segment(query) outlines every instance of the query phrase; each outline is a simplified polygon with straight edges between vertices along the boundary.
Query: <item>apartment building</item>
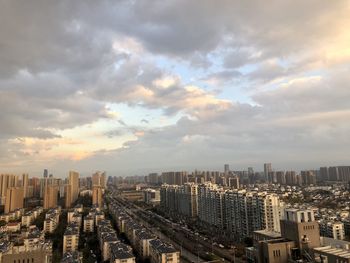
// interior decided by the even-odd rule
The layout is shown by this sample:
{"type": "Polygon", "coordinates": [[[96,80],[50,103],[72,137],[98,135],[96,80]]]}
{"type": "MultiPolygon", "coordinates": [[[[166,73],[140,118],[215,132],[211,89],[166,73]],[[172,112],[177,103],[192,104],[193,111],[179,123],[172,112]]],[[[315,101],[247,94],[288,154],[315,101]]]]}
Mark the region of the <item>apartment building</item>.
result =
{"type": "Polygon", "coordinates": [[[319,222],[320,230],[320,235],[325,237],[329,237],[334,239],[343,240],[345,239],[345,235],[344,224],[343,222],[340,222],[323,220],[319,222]]]}
{"type": "Polygon", "coordinates": [[[68,225],[67,228],[64,233],[63,240],[63,253],[76,251],[78,249],[79,237],[79,230],[76,226],[72,225],[68,225]]]}
{"type": "Polygon", "coordinates": [[[149,242],[150,244],[149,251],[150,249],[150,262],[153,263],[179,263],[180,261],[180,252],[175,249],[174,247],[164,242],[159,239],[154,239],[149,242]]]}
{"type": "Polygon", "coordinates": [[[84,222],[83,231],[86,232],[94,232],[94,217],[91,215],[87,215],[86,217],[85,215],[84,222]]]}

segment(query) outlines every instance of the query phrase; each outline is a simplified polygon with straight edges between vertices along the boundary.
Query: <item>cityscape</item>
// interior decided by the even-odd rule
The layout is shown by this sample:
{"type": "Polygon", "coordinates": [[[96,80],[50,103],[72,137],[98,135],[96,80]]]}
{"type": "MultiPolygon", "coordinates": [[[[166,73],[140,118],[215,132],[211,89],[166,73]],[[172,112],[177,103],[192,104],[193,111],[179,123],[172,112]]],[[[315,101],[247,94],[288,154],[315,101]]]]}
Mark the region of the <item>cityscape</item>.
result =
{"type": "Polygon", "coordinates": [[[123,263],[146,262],[154,263],[181,262],[345,262],[350,259],[350,199],[350,166],[321,167],[315,170],[299,171],[275,171],[271,163],[264,163],[262,171],[256,171],[251,167],[243,171],[232,171],[229,164],[224,165],[222,171],[171,171],[131,177],[109,176],[104,172],[96,172],[87,177],[82,177],[78,172],[70,171],[65,179],[54,177],[46,168],[41,177],[30,177],[26,175],[0,174],[0,195],[3,211],[0,216],[1,232],[1,262],[104,262],[123,263]]]}
{"type": "Polygon", "coordinates": [[[350,263],[350,1],[288,0],[281,1],[245,0],[0,0],[0,263],[350,263]]]}

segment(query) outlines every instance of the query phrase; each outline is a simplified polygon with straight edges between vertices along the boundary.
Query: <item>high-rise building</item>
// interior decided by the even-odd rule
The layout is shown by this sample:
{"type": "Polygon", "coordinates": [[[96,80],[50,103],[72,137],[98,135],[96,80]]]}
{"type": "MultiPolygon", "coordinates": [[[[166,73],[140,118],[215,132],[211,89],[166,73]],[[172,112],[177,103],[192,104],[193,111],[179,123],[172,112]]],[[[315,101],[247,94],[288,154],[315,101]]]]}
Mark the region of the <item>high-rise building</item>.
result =
{"type": "Polygon", "coordinates": [[[229,177],[227,180],[228,186],[234,189],[238,189],[240,187],[239,178],[236,176],[232,176],[234,177],[229,177]]]}
{"type": "Polygon", "coordinates": [[[148,175],[148,179],[147,179],[149,184],[156,185],[157,185],[159,181],[158,179],[159,177],[157,173],[151,173],[148,175]]]}
{"type": "Polygon", "coordinates": [[[106,172],[102,172],[101,175],[100,184],[101,182],[101,187],[105,189],[107,185],[107,177],[106,172]]]}
{"type": "Polygon", "coordinates": [[[173,185],[181,185],[187,182],[187,172],[183,171],[179,171],[181,172],[163,172],[161,176],[161,179],[162,183],[173,185]]]}
{"type": "Polygon", "coordinates": [[[266,181],[268,181],[268,178],[269,172],[272,172],[272,164],[270,163],[265,163],[264,166],[264,176],[266,181]]]}
{"type": "Polygon", "coordinates": [[[345,182],[349,182],[350,180],[350,166],[338,166],[339,180],[345,182]]]}
{"type": "Polygon", "coordinates": [[[328,181],[329,180],[329,176],[328,167],[321,167],[320,170],[320,180],[324,181],[328,181]]]}
{"type": "Polygon", "coordinates": [[[23,187],[10,187],[12,188],[8,188],[6,194],[5,213],[8,213],[15,210],[15,209],[22,208],[23,208],[23,187]]]}
{"type": "Polygon", "coordinates": [[[48,170],[46,169],[44,169],[43,173],[43,177],[46,178],[48,177],[48,170]]]}
{"type": "Polygon", "coordinates": [[[229,164],[225,164],[224,167],[224,172],[225,174],[229,174],[230,171],[229,164]]]}
{"type": "Polygon", "coordinates": [[[65,208],[70,208],[73,202],[72,195],[72,186],[70,184],[66,184],[64,187],[65,199],[65,208]]]}
{"type": "Polygon", "coordinates": [[[277,171],[276,174],[277,183],[278,183],[282,185],[286,184],[286,179],[285,172],[283,171],[277,171]]]}
{"type": "Polygon", "coordinates": [[[92,186],[100,186],[101,184],[101,173],[99,172],[95,172],[92,176],[92,186]]]}
{"type": "Polygon", "coordinates": [[[107,177],[105,172],[95,172],[92,176],[92,186],[101,186],[102,188],[106,188],[107,182],[107,177]]]}
{"type": "Polygon", "coordinates": [[[33,196],[38,197],[40,196],[40,179],[36,177],[33,177],[29,179],[29,185],[32,187],[33,191],[33,196]]]}
{"type": "Polygon", "coordinates": [[[100,186],[95,186],[97,185],[93,186],[92,193],[92,203],[93,205],[97,205],[98,207],[102,207],[102,187],[100,186]]]}
{"type": "Polygon", "coordinates": [[[338,167],[329,167],[329,171],[328,169],[329,175],[329,180],[332,181],[338,181],[340,179],[339,176],[338,167]]]}
{"type": "Polygon", "coordinates": [[[314,171],[307,170],[309,171],[301,171],[301,175],[302,185],[308,186],[306,185],[316,185],[316,175],[314,171]]]}
{"type": "Polygon", "coordinates": [[[224,196],[225,200],[224,206],[225,208],[225,227],[228,233],[238,240],[242,240],[245,236],[251,236],[253,232],[257,230],[280,231],[280,220],[282,215],[283,205],[280,201],[278,196],[274,194],[268,194],[265,192],[260,192],[241,190],[233,190],[231,191],[226,191],[224,196]]]}
{"type": "Polygon", "coordinates": [[[7,189],[11,187],[15,187],[17,186],[18,176],[14,175],[6,174],[1,174],[0,177],[0,194],[1,204],[4,205],[6,201],[7,189]]]}
{"type": "Polygon", "coordinates": [[[44,198],[44,209],[46,209],[53,208],[57,206],[58,192],[58,186],[56,185],[47,185],[45,189],[44,198]]]}
{"type": "Polygon", "coordinates": [[[74,171],[71,171],[69,172],[68,183],[71,187],[71,193],[72,203],[76,201],[78,199],[79,193],[79,173],[74,171]]]}
{"type": "Polygon", "coordinates": [[[28,186],[28,174],[22,174],[22,184],[24,191],[24,198],[28,197],[27,196],[28,186]]]}

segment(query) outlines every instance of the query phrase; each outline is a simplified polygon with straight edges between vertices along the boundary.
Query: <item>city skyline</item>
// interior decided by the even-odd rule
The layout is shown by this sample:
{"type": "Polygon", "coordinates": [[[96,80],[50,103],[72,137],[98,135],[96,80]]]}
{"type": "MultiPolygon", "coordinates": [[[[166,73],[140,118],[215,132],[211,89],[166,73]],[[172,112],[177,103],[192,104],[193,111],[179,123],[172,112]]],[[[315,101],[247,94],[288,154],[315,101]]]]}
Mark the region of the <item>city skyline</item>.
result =
{"type": "Polygon", "coordinates": [[[96,170],[106,171],[108,175],[132,175],[156,171],[177,170],[221,170],[226,162],[233,171],[251,167],[263,172],[263,164],[272,162],[272,168],[290,170],[317,169],[323,166],[348,165],[350,138],[349,70],[350,62],[349,2],[289,1],[267,3],[263,0],[250,3],[239,1],[223,1],[219,4],[211,1],[192,2],[186,1],[106,1],[99,2],[70,1],[33,1],[22,3],[4,0],[0,5],[0,58],[0,173],[27,173],[31,176],[41,176],[44,168],[48,168],[56,177],[66,177],[69,169],[87,175],[96,170]]]}

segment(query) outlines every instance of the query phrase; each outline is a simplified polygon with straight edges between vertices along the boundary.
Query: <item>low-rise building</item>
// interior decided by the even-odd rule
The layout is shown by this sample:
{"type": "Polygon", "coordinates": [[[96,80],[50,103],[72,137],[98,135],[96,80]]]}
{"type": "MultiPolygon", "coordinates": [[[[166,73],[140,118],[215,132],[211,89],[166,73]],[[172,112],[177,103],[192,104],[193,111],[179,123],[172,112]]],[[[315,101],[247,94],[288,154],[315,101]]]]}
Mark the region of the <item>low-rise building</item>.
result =
{"type": "Polygon", "coordinates": [[[129,249],[126,249],[126,246],[119,243],[114,243],[110,244],[110,252],[111,256],[110,261],[112,263],[135,263],[135,257],[129,249]]]}
{"type": "Polygon", "coordinates": [[[170,262],[175,263],[179,263],[180,261],[180,252],[177,250],[172,246],[164,242],[159,239],[155,239],[150,241],[149,240],[150,248],[150,262],[153,263],[166,263],[170,262]]]}
{"type": "MultiPolygon", "coordinates": [[[[12,244],[7,243],[7,248],[2,254],[1,258],[3,263],[10,262],[33,262],[52,263],[52,243],[49,241],[40,241],[42,242],[37,242],[28,247],[24,245],[17,246],[13,246],[12,244]]],[[[0,246],[0,251],[3,251],[3,243],[0,246]]]]}
{"type": "Polygon", "coordinates": [[[21,228],[21,222],[9,222],[11,223],[7,223],[7,231],[10,232],[19,232],[21,228]]]}
{"type": "Polygon", "coordinates": [[[86,232],[94,232],[94,217],[90,215],[86,215],[88,216],[85,216],[84,221],[83,231],[86,232]]]}
{"type": "Polygon", "coordinates": [[[344,223],[342,222],[325,221],[321,221],[319,222],[320,228],[320,232],[321,236],[329,237],[334,239],[343,240],[344,240],[345,236],[344,223]]]}
{"type": "Polygon", "coordinates": [[[154,239],[155,239],[155,236],[151,234],[151,233],[144,229],[140,229],[135,232],[135,250],[137,251],[138,255],[144,259],[150,256],[149,251],[149,242],[154,239]]]}
{"type": "Polygon", "coordinates": [[[33,212],[29,211],[31,212],[28,212],[22,216],[21,221],[22,225],[28,227],[29,227],[34,219],[34,215],[33,212]]]}
{"type": "Polygon", "coordinates": [[[81,253],[77,251],[73,251],[75,252],[70,252],[64,253],[62,259],[61,258],[61,263],[82,263],[83,261],[82,253],[81,253]]]}
{"type": "Polygon", "coordinates": [[[64,233],[63,240],[63,253],[76,251],[78,249],[79,237],[79,231],[75,226],[71,226],[69,225],[65,231],[64,233]]]}

